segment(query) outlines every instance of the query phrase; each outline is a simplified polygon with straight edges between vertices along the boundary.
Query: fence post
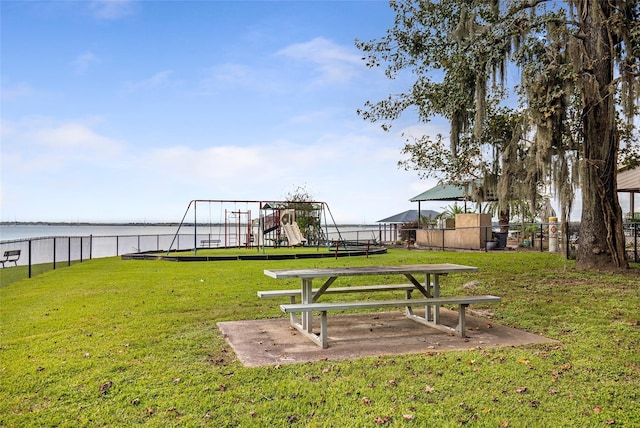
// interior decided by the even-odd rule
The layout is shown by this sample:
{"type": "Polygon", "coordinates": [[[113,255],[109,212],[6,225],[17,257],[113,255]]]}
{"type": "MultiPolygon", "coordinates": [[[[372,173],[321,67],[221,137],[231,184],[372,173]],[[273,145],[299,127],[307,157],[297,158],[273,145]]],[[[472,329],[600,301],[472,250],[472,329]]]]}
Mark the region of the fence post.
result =
{"type": "Polygon", "coordinates": [[[82,264],[83,260],[83,238],[81,235],[80,240],[80,261],[82,264]]]}
{"type": "Polygon", "coordinates": [[[32,250],[32,240],[29,240],[28,243],[28,278],[32,278],[32,256],[31,258],[32,250]]]}
{"type": "Polygon", "coordinates": [[[544,227],[543,223],[540,223],[540,229],[539,227],[540,233],[540,252],[544,252],[543,247],[543,227],[544,227]]]}
{"type": "Polygon", "coordinates": [[[640,223],[634,221],[633,226],[633,257],[635,262],[638,263],[638,224],[640,224],[640,223]]]}
{"type": "Polygon", "coordinates": [[[53,239],[53,270],[57,269],[56,268],[56,242],[57,240],[55,236],[53,239]]]}
{"type": "Polygon", "coordinates": [[[92,255],[93,239],[93,235],[90,235],[89,238],[90,239],[89,246],[89,257],[90,261],[92,259],[92,255]]]}
{"type": "Polygon", "coordinates": [[[71,248],[72,238],[70,237],[68,237],[68,262],[67,266],[71,266],[71,248]]]}

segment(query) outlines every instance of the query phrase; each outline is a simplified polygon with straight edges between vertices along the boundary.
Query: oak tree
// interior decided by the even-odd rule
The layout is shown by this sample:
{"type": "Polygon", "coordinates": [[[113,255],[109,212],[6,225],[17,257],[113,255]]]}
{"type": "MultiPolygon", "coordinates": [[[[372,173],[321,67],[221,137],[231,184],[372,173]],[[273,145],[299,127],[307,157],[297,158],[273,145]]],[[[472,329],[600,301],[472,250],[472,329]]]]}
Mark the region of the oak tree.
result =
{"type": "Polygon", "coordinates": [[[423,176],[434,176],[453,183],[469,182],[479,177],[485,180],[479,191],[496,191],[500,199],[500,218],[509,217],[509,205],[515,201],[531,201],[534,207],[541,189],[551,186],[561,203],[562,218],[566,228],[577,186],[582,190],[582,214],[576,264],[580,268],[628,268],[625,254],[622,211],[618,201],[616,175],[621,152],[638,153],[633,144],[633,119],[638,113],[640,62],[640,6],[637,0],[417,0],[393,1],[389,2],[395,13],[394,25],[379,40],[355,41],[369,67],[385,66],[385,74],[392,79],[405,72],[412,72],[414,83],[405,91],[376,102],[367,101],[359,113],[365,120],[380,121],[385,129],[406,110],[414,108],[422,122],[440,115],[449,121],[451,128],[448,140],[441,135],[408,136],[403,152],[408,158],[398,163],[403,167],[416,170],[423,176]],[[507,75],[515,70],[518,74],[517,85],[508,85],[507,75]]]}

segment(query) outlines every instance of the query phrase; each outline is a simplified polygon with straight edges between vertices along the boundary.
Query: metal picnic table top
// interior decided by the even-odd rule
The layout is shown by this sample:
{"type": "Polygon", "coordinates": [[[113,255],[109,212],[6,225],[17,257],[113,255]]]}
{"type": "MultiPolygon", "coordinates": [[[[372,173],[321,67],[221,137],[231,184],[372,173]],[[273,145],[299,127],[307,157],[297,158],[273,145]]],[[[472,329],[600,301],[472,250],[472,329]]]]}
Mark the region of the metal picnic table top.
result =
{"type": "Polygon", "coordinates": [[[296,278],[306,279],[325,277],[354,276],[371,275],[382,275],[393,274],[406,275],[422,273],[427,274],[443,274],[457,272],[474,272],[479,271],[477,267],[446,263],[441,264],[425,264],[403,265],[375,266],[344,267],[328,268],[288,269],[273,270],[265,269],[264,274],[275,279],[296,278]]]}

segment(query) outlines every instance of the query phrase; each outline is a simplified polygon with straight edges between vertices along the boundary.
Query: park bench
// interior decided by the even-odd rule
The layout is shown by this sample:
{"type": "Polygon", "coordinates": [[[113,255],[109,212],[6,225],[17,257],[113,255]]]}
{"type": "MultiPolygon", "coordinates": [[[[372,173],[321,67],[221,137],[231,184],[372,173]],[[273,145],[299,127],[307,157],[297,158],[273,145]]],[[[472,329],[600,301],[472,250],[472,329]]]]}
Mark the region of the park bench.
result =
{"type": "Polygon", "coordinates": [[[322,348],[328,348],[327,323],[327,311],[340,311],[358,309],[366,309],[392,307],[407,307],[407,316],[416,321],[434,328],[448,332],[454,332],[461,337],[466,337],[466,320],[465,316],[466,308],[471,304],[500,302],[500,297],[488,295],[481,296],[445,297],[418,299],[386,300],[382,301],[341,302],[286,304],[280,305],[282,312],[291,314],[316,311],[321,313],[319,336],[310,332],[307,336],[322,348]],[[415,306],[422,306],[445,305],[445,304],[458,305],[458,320],[456,328],[452,328],[413,314],[411,308],[415,306]]]}
{"type": "MultiPolygon", "coordinates": [[[[323,294],[345,293],[373,292],[378,291],[395,291],[399,290],[407,292],[407,298],[409,298],[412,291],[416,289],[414,285],[410,284],[389,284],[387,285],[370,285],[360,286],[338,287],[331,287],[326,289],[323,294]]],[[[290,303],[296,303],[296,298],[301,296],[301,289],[290,289],[288,290],[280,290],[258,291],[257,294],[259,298],[265,298],[290,297],[290,303]]],[[[314,294],[319,290],[315,288],[311,290],[314,294]]]]}
{"type": "MultiPolygon", "coordinates": [[[[339,287],[331,287],[326,289],[323,294],[356,293],[365,292],[388,291],[405,291],[405,296],[408,300],[411,296],[411,292],[417,288],[411,284],[389,284],[387,285],[369,285],[361,286],[339,287]]],[[[300,298],[302,293],[301,289],[289,289],[287,290],[280,290],[258,291],[257,294],[259,298],[268,298],[289,297],[291,305],[296,303],[296,298],[300,298]]],[[[290,315],[292,324],[295,321],[295,314],[291,313],[290,315]]],[[[315,288],[311,292],[315,295],[319,289],[315,288]]]]}
{"type": "Polygon", "coordinates": [[[19,250],[8,250],[4,252],[4,254],[3,258],[0,262],[1,263],[3,268],[5,267],[5,263],[12,262],[17,266],[17,262],[20,257],[21,251],[21,250],[17,249],[19,250]]]}
{"type": "Polygon", "coordinates": [[[201,246],[205,246],[205,245],[210,248],[212,246],[218,247],[220,245],[221,241],[218,239],[209,239],[207,240],[201,240],[201,246]]]}

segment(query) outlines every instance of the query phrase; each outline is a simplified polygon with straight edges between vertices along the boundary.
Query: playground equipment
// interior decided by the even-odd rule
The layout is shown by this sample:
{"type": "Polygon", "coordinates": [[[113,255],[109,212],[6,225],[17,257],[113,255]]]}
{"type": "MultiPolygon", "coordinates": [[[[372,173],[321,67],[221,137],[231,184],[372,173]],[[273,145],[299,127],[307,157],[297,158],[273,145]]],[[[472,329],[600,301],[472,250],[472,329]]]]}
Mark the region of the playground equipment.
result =
{"type": "Polygon", "coordinates": [[[282,211],[281,212],[281,227],[283,230],[290,246],[294,246],[305,245],[307,241],[302,234],[298,225],[295,221],[295,209],[287,209],[282,211]]]}
{"type": "Polygon", "coordinates": [[[308,201],[268,201],[234,200],[191,200],[175,234],[168,252],[172,251],[182,229],[193,228],[193,250],[195,255],[199,249],[216,247],[229,248],[255,248],[264,252],[266,247],[293,246],[304,246],[329,247],[327,240],[329,219],[338,235],[338,242],[343,240],[328,205],[324,202],[308,201]],[[203,221],[202,205],[208,206],[208,221],[203,221]],[[193,223],[186,221],[189,213],[193,213],[193,223]],[[212,212],[220,212],[217,220],[212,219],[212,212]],[[253,209],[258,211],[258,218],[252,217],[253,209]],[[244,205],[244,209],[237,205],[244,205]],[[212,211],[212,207],[219,209],[212,211]]]}

